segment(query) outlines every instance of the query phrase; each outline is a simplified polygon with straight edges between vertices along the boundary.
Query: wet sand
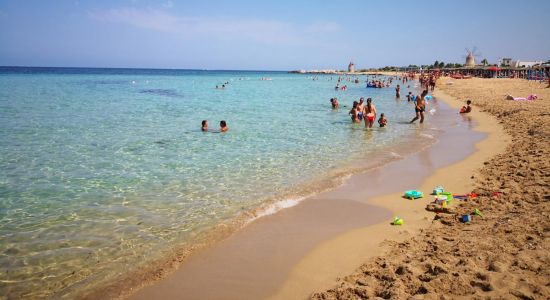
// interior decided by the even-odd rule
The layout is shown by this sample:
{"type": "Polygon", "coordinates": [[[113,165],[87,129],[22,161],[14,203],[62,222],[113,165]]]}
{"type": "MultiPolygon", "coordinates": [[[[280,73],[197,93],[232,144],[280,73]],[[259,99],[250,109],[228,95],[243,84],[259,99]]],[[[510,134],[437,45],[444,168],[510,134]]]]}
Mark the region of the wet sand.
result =
{"type": "MultiPolygon", "coordinates": [[[[368,257],[380,253],[379,244],[391,234],[396,238],[408,236],[418,229],[428,225],[427,214],[422,208],[421,201],[410,201],[400,197],[403,190],[415,188],[438,169],[461,160],[475,151],[474,144],[485,136],[472,131],[472,119],[459,117],[453,109],[439,112],[449,115],[449,123],[439,142],[433,146],[400,160],[362,174],[354,175],[338,188],[313,196],[292,207],[255,221],[226,239],[192,255],[174,273],[152,285],[139,290],[130,298],[135,299],[170,299],[174,298],[197,299],[258,299],[271,297],[284,298],[305,298],[314,290],[330,285],[338,277],[350,273],[368,257]],[[327,252],[320,251],[327,243],[352,232],[367,229],[371,231],[358,239],[358,243],[343,243],[327,252]],[[407,228],[396,228],[388,225],[395,212],[407,220],[407,228]],[[387,203],[376,201],[377,196],[391,194],[394,200],[387,203]]],[[[419,129],[426,125],[416,125],[419,129]]]]}
{"type": "MultiPolygon", "coordinates": [[[[439,81],[439,89],[453,97],[441,95],[462,106],[468,98],[473,101],[474,112],[471,116],[483,126],[486,120],[496,119],[499,126],[486,128],[492,133],[480,145],[480,150],[456,166],[463,167],[469,163],[472,169],[459,171],[440,169],[436,174],[444,172],[437,182],[449,187],[453,192],[466,193],[472,190],[479,195],[476,199],[454,203],[455,214],[439,214],[427,213],[430,226],[421,232],[406,239],[391,239],[382,255],[369,258],[330,288],[310,295],[314,299],[363,299],[377,297],[388,299],[550,299],[550,201],[549,158],[550,146],[550,89],[544,84],[516,79],[487,79],[455,80],[444,78],[439,81]],[[518,97],[526,97],[531,94],[537,94],[540,99],[533,101],[511,101],[503,100],[506,93],[518,97]],[[485,217],[474,216],[470,223],[459,223],[458,216],[472,213],[477,207],[485,217]],[[461,178],[472,178],[461,183],[456,180],[461,178]]],[[[361,238],[360,232],[350,232],[316,249],[318,253],[329,247],[341,247],[347,241],[361,238]]],[[[316,259],[308,258],[300,264],[306,266],[316,259]]],[[[342,256],[336,252],[331,259],[342,256]]],[[[290,275],[289,282],[297,282],[290,275]]],[[[367,258],[369,250],[363,250],[367,258]]],[[[368,235],[368,227],[363,233],[368,235]]],[[[430,184],[422,187],[429,189],[430,184]]]]}

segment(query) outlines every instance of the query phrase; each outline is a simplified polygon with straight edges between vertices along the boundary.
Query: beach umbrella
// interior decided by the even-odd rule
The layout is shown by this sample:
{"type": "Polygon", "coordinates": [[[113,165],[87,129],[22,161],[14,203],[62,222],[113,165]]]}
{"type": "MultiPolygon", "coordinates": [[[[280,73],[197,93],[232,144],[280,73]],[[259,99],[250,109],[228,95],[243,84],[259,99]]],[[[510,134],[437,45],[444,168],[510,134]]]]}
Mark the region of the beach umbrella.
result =
{"type": "Polygon", "coordinates": [[[494,71],[498,71],[502,69],[501,68],[495,67],[491,67],[486,70],[494,71]]]}

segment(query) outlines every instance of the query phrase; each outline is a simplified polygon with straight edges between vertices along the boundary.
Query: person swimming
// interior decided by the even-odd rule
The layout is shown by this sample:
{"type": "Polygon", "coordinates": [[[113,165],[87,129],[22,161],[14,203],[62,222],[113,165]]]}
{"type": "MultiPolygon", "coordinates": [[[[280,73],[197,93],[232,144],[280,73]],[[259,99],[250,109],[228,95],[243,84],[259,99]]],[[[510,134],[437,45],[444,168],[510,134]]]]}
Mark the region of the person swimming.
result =
{"type": "Polygon", "coordinates": [[[220,121],[220,132],[225,132],[229,130],[229,129],[227,125],[225,120],[221,120],[223,121],[220,121]]]}
{"type": "Polygon", "coordinates": [[[203,120],[201,124],[201,131],[205,132],[208,131],[208,122],[207,120],[203,120]]]}

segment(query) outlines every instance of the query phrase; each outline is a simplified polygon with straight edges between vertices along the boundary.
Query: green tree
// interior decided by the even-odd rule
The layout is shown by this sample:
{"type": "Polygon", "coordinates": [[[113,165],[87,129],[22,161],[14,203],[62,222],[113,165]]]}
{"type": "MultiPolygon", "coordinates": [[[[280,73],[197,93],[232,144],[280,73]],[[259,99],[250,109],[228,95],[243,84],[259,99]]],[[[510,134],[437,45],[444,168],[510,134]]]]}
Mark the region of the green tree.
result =
{"type": "Polygon", "coordinates": [[[482,64],[485,66],[489,65],[488,64],[488,60],[485,58],[481,61],[481,65],[482,64]]]}
{"type": "Polygon", "coordinates": [[[443,68],[445,65],[445,63],[444,62],[440,62],[438,66],[439,68],[443,68]]]}
{"type": "Polygon", "coordinates": [[[439,64],[438,60],[436,60],[433,65],[433,67],[438,67],[439,65],[439,64]]]}

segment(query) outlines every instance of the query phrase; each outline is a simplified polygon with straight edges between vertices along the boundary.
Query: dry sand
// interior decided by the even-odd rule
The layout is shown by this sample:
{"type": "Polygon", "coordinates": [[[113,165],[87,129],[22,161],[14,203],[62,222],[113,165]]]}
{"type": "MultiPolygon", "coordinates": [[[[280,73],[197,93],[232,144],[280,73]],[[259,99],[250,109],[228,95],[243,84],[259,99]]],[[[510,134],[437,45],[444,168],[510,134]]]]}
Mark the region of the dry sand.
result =
{"type": "MultiPolygon", "coordinates": [[[[511,143],[499,150],[492,146],[484,147],[457,166],[479,165],[475,158],[489,157],[487,150],[494,151],[492,157],[483,161],[479,170],[470,170],[472,190],[478,194],[479,198],[453,205],[456,212],[452,214],[429,214],[433,221],[428,228],[419,230],[420,234],[404,239],[396,239],[389,235],[390,245],[383,255],[372,258],[362,265],[351,275],[343,277],[333,288],[311,294],[312,299],[363,299],[379,297],[389,299],[452,299],[493,298],[550,299],[550,221],[549,164],[547,160],[550,150],[550,89],[541,84],[515,79],[487,79],[453,80],[444,77],[438,82],[439,96],[452,95],[451,102],[473,100],[475,118],[478,111],[483,111],[497,118],[506,133],[487,138],[498,144],[498,139],[511,139],[511,143]],[[476,217],[469,223],[458,222],[458,216],[472,212],[476,207],[484,214],[484,218],[476,217]],[[531,94],[537,94],[540,99],[533,101],[513,101],[503,100],[506,93],[518,97],[526,97],[531,94]],[[502,196],[493,196],[493,192],[500,192],[502,196]]],[[[460,180],[465,189],[463,174],[454,172],[452,166],[438,171],[443,185],[453,184],[453,192],[470,192],[460,189],[460,180]]],[[[353,232],[335,239],[332,244],[341,244],[361,236],[353,232]]],[[[308,262],[302,262],[302,268],[307,268],[308,262]]],[[[318,261],[310,256],[304,260],[318,261]]],[[[286,293],[283,287],[280,298],[286,293]]],[[[323,253],[323,246],[316,250],[323,253]]]]}

